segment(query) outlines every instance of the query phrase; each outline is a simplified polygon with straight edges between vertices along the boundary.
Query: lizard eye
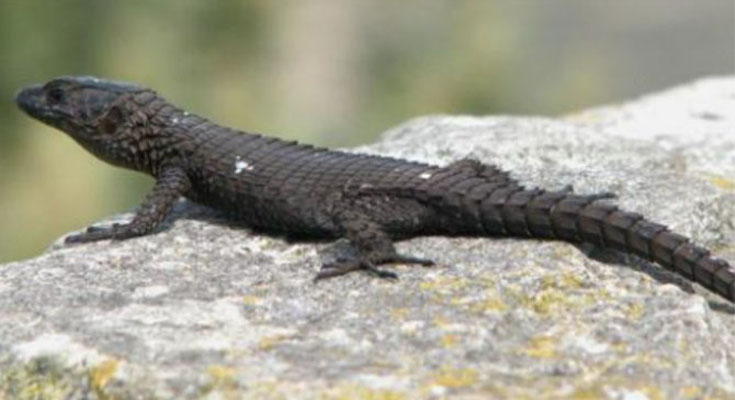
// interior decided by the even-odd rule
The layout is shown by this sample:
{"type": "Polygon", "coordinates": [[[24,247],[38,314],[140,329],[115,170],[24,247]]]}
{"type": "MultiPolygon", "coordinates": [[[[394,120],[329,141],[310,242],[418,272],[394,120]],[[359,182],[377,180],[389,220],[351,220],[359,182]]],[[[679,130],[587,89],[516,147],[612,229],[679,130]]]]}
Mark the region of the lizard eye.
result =
{"type": "Polygon", "coordinates": [[[64,94],[65,95],[63,90],[59,88],[52,88],[47,92],[47,96],[48,100],[52,103],[57,103],[61,102],[64,98],[64,94]]]}

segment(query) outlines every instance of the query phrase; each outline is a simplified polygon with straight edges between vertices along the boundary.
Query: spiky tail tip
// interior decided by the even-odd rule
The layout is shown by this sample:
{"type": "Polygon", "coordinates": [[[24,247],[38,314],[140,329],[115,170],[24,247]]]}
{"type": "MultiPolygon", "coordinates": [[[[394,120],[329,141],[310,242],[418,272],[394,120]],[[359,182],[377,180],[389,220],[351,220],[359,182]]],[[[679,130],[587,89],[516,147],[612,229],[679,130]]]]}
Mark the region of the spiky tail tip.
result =
{"type": "Polygon", "coordinates": [[[573,242],[588,242],[634,254],[655,262],[672,271],[711,290],[729,300],[735,302],[735,269],[726,261],[712,257],[708,250],[694,244],[687,238],[671,231],[663,225],[649,221],[639,214],[624,211],[613,205],[596,202],[601,197],[577,195],[560,192],[547,192],[539,190],[514,190],[504,193],[494,193],[480,204],[484,229],[489,233],[508,233],[520,236],[560,239],[573,242]]]}

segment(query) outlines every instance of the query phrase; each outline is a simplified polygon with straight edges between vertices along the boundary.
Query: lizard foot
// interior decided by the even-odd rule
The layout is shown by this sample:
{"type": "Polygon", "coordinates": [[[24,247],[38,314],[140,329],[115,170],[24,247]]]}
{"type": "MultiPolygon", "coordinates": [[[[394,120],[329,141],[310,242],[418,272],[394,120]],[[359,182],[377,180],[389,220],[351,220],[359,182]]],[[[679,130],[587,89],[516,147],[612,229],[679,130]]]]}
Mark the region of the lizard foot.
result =
{"type": "MultiPolygon", "coordinates": [[[[398,275],[394,272],[378,268],[373,262],[367,260],[357,259],[341,259],[334,263],[324,264],[313,280],[317,281],[323,279],[344,275],[352,271],[365,270],[380,278],[389,279],[397,279],[398,275]]],[[[380,260],[380,264],[387,263],[418,264],[422,266],[427,267],[435,265],[433,261],[426,259],[396,254],[380,260]]]]}
{"type": "Polygon", "coordinates": [[[114,224],[109,227],[89,226],[85,232],[68,236],[64,240],[65,244],[86,243],[101,240],[112,239],[115,235],[115,233],[118,228],[119,224],[114,224]]]}
{"type": "Polygon", "coordinates": [[[125,224],[115,223],[108,227],[92,226],[88,227],[85,232],[68,236],[64,239],[66,244],[81,243],[86,243],[95,241],[111,239],[114,240],[122,240],[142,235],[143,233],[134,224],[128,223],[125,224]]]}
{"type": "Polygon", "coordinates": [[[344,275],[352,271],[365,270],[370,272],[381,278],[390,279],[396,279],[399,277],[393,272],[377,268],[372,262],[366,260],[352,259],[345,260],[340,260],[334,263],[323,264],[320,270],[315,277],[313,281],[344,275]]]}

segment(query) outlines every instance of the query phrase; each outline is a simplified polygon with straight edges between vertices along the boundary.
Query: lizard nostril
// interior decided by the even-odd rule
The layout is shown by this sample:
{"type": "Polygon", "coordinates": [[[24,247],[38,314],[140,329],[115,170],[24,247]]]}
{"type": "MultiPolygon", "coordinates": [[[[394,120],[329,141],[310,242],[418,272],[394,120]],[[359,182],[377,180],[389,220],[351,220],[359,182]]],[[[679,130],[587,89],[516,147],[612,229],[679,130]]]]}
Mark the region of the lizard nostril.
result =
{"type": "Polygon", "coordinates": [[[35,96],[42,88],[38,85],[31,86],[25,87],[17,91],[14,96],[14,100],[18,106],[27,111],[29,107],[30,107],[35,96]]]}
{"type": "Polygon", "coordinates": [[[28,113],[32,107],[29,94],[27,89],[22,89],[15,93],[14,98],[15,102],[19,108],[28,113]]]}

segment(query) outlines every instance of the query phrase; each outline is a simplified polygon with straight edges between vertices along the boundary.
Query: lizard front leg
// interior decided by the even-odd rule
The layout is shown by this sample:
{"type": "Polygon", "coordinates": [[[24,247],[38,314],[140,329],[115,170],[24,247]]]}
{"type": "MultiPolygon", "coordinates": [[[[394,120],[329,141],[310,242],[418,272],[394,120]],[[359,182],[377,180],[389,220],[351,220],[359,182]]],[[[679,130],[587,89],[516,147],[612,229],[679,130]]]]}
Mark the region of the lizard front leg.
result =
{"type": "Polygon", "coordinates": [[[357,258],[339,259],[334,263],[324,264],[314,280],[318,280],[343,275],[353,271],[366,270],[382,278],[396,279],[397,275],[393,272],[378,268],[377,265],[388,263],[395,263],[418,264],[425,266],[435,265],[433,261],[397,253],[392,240],[380,225],[371,220],[365,215],[358,211],[351,210],[346,204],[344,207],[338,207],[335,221],[344,231],[344,235],[356,249],[358,253],[357,258]]]}
{"type": "Polygon", "coordinates": [[[81,243],[107,239],[113,239],[120,240],[147,234],[156,228],[164,220],[179,197],[189,189],[191,184],[186,174],[180,167],[165,168],[158,177],[152,190],[137,211],[132,221],[124,224],[114,224],[109,227],[100,227],[92,226],[88,228],[86,232],[69,236],[65,239],[65,243],[81,243]]]}

